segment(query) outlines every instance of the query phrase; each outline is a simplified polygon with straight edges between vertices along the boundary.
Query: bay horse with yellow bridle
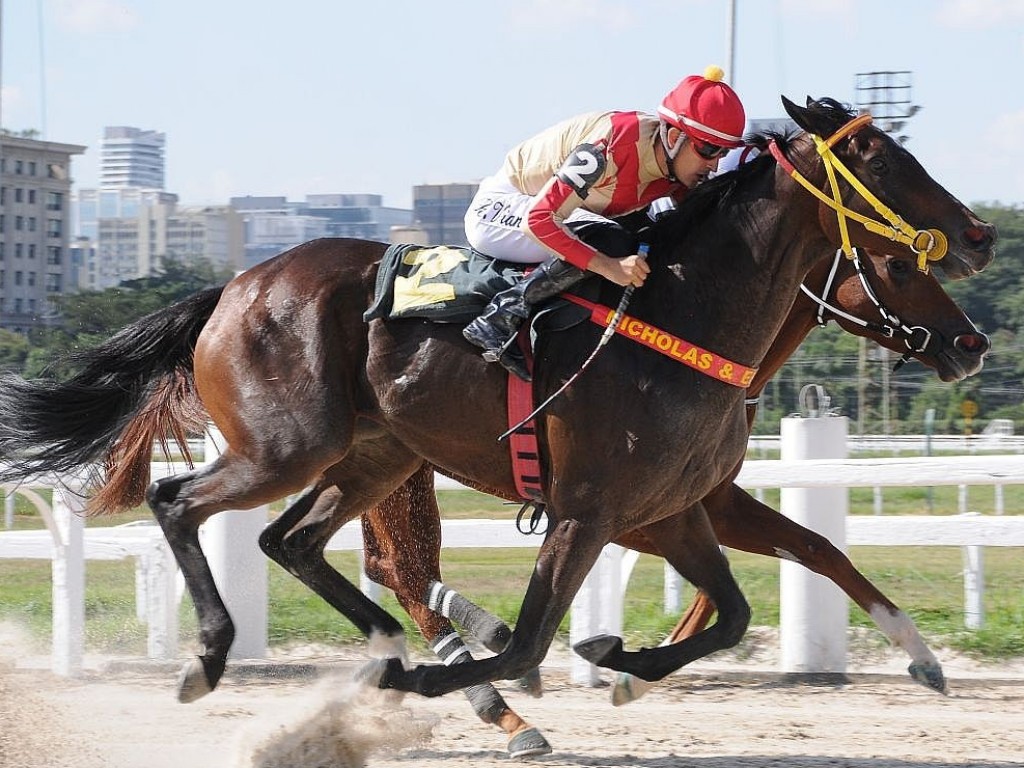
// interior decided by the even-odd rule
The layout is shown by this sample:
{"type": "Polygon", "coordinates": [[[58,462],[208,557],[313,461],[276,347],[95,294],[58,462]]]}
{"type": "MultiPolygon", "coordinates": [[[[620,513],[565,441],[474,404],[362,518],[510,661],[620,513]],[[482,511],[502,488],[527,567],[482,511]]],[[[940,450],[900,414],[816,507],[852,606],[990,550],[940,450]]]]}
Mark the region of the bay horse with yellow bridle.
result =
{"type": "MultiPolygon", "coordinates": [[[[516,677],[539,665],[579,585],[605,544],[640,528],[656,539],[662,555],[717,606],[717,622],[676,644],[628,653],[618,638],[598,637],[575,647],[595,663],[652,681],[740,639],[750,610],[728,568],[701,500],[730,477],[744,455],[747,435],[745,391],[776,336],[806,273],[837,248],[868,247],[938,262],[955,278],[981,270],[992,258],[996,232],[937,184],[902,146],[830,99],[802,107],[783,101],[804,134],[774,138],[772,153],[693,191],[677,213],[650,231],[650,278],[629,305],[630,316],[679,343],[696,368],[637,343],[609,343],[587,371],[536,419],[549,524],[511,639],[496,656],[449,666],[404,667],[402,626],[341,575],[310,554],[309,539],[325,529],[324,512],[335,527],[374,508],[428,461],[443,471],[510,495],[515,491],[508,454],[493,438],[504,431],[505,376],[462,341],[458,328],[413,321],[363,323],[384,245],[350,240],[322,240],[302,245],[129,328],[80,358],[84,369],[71,381],[47,387],[4,379],[1,412],[35,408],[10,435],[0,434],[0,459],[14,462],[4,478],[72,468],[93,460],[130,464],[147,437],[179,431],[204,409],[228,442],[225,452],[202,469],[154,482],[145,495],[180,565],[197,612],[203,652],[184,670],[178,697],[188,701],[213,689],[222,676],[235,631],[199,544],[198,525],[221,510],[248,508],[310,488],[265,534],[280,541],[286,567],[393,655],[372,676],[380,686],[436,695],[497,679],[516,677]],[[340,491],[328,510],[315,501],[331,487],[340,491]],[[27,456],[15,455],[31,433],[39,450],[27,456]]],[[[580,367],[601,330],[586,324],[538,337],[534,394],[540,403],[580,367]]],[[[623,291],[601,284],[598,303],[615,307],[623,291]]],[[[109,485],[95,503],[112,507],[118,490],[109,485]]]]}

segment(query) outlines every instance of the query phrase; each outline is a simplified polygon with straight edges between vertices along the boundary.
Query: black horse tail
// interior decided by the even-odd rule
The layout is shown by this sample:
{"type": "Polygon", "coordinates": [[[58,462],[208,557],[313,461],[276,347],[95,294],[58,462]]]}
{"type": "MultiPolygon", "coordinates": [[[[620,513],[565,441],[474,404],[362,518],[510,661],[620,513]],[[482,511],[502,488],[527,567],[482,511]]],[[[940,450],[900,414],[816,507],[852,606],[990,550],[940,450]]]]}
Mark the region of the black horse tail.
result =
{"type": "Polygon", "coordinates": [[[211,316],[225,287],[221,286],[202,291],[136,321],[96,347],[72,353],[62,361],[78,372],[63,381],[43,379],[28,380],[13,374],[0,375],[0,482],[17,482],[49,474],[60,477],[85,471],[86,484],[97,490],[87,506],[90,514],[123,510],[141,504],[147,484],[154,441],[159,442],[167,454],[170,437],[190,464],[192,459],[186,440],[189,433],[201,432],[206,415],[194,387],[193,353],[199,334],[211,316]]]}

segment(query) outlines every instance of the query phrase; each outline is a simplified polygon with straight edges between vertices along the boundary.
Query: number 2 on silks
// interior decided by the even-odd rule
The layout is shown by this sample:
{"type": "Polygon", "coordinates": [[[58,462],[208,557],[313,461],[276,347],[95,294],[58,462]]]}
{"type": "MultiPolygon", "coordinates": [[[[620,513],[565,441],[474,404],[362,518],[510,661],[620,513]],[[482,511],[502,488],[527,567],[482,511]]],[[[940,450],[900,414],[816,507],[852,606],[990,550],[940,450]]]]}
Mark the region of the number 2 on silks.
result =
{"type": "Polygon", "coordinates": [[[571,187],[576,194],[582,199],[586,198],[589,190],[604,173],[606,166],[606,159],[603,147],[590,144],[580,144],[570,155],[556,174],[558,178],[571,187]]]}

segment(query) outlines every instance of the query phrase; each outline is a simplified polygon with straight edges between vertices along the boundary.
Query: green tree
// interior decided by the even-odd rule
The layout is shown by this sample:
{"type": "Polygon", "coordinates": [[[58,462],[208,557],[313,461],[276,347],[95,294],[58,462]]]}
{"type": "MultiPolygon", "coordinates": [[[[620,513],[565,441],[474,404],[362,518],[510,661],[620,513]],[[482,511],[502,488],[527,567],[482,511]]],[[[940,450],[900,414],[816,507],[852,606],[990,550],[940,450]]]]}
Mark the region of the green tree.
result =
{"type": "Polygon", "coordinates": [[[22,335],[0,328],[0,369],[17,371],[21,370],[28,355],[30,347],[28,339],[22,335]]]}
{"type": "Polygon", "coordinates": [[[69,351],[94,346],[108,338],[115,332],[143,316],[182,299],[204,288],[224,283],[231,274],[216,271],[208,262],[186,265],[171,258],[164,258],[158,274],[122,283],[118,286],[101,291],[86,291],[62,296],[56,301],[62,320],[61,327],[37,332],[31,339],[32,350],[25,356],[23,374],[29,377],[64,374],[60,361],[69,351]]]}

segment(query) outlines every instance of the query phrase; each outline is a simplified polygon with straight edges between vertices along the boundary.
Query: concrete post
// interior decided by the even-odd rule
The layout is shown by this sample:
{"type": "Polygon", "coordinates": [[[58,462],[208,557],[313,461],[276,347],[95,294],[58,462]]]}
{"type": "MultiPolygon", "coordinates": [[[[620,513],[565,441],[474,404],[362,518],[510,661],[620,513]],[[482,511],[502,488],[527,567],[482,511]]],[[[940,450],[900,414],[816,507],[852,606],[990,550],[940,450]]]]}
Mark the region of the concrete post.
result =
{"type": "Polygon", "coordinates": [[[179,603],[176,586],[177,567],[172,551],[162,536],[152,538],[150,550],[141,557],[145,560],[145,590],[147,597],[145,607],[145,619],[148,625],[148,636],[147,651],[149,659],[173,659],[177,657],[179,628],[178,615],[178,607],[179,603]]]}
{"type": "MultiPolygon", "coordinates": [[[[570,646],[598,634],[622,635],[622,587],[621,582],[623,547],[610,543],[604,549],[575,597],[571,607],[570,630],[570,646]]],[[[571,678],[574,683],[595,687],[603,684],[598,667],[573,653],[570,665],[571,678]]]]}
{"type": "Polygon", "coordinates": [[[85,568],[83,499],[64,487],[54,487],[52,509],[55,530],[54,552],[52,562],[52,670],[58,676],[73,676],[81,673],[84,650],[84,610],[85,568]]]}
{"type": "Polygon", "coordinates": [[[976,545],[968,545],[962,547],[964,569],[963,573],[965,614],[964,618],[965,628],[973,630],[984,628],[985,611],[984,606],[984,547],[976,545]]]}
{"type": "MultiPolygon", "coordinates": [[[[268,576],[267,561],[258,545],[258,538],[267,523],[267,507],[262,506],[251,510],[225,511],[213,516],[200,529],[201,541],[219,591],[235,624],[236,636],[229,658],[262,658],[266,654],[268,631],[268,576]]],[[[227,445],[217,429],[210,424],[207,433],[205,449],[206,464],[214,461],[227,445]]]]}
{"type": "Polygon", "coordinates": [[[666,561],[664,565],[663,601],[664,607],[664,613],[667,615],[680,613],[682,605],[683,579],[673,567],[666,561]]]}
{"type": "MultiPolygon", "coordinates": [[[[844,672],[846,667],[846,638],[848,622],[848,601],[844,593],[829,580],[810,571],[795,562],[782,561],[780,568],[780,607],[781,669],[785,672],[844,672]]],[[[846,488],[782,488],[781,493],[781,510],[787,517],[825,536],[838,548],[845,549],[845,520],[848,510],[848,493],[846,488]]],[[[842,458],[847,456],[848,420],[844,417],[827,415],[810,418],[789,417],[781,420],[781,456],[783,460],[842,458]]]]}

